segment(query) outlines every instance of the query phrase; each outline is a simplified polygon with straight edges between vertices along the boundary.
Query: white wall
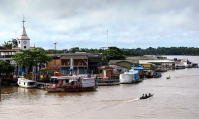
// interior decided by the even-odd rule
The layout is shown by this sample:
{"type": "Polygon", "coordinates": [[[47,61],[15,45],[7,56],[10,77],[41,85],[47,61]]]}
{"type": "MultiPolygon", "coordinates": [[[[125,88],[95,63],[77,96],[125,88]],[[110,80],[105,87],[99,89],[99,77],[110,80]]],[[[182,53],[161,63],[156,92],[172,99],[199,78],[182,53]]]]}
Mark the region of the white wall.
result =
{"type": "Polygon", "coordinates": [[[20,49],[24,50],[24,46],[26,46],[26,49],[30,49],[30,40],[24,40],[18,40],[18,47],[20,47],[20,49]],[[25,41],[28,43],[24,44],[24,42],[25,41]],[[19,42],[19,41],[20,41],[20,45],[19,42]]]}

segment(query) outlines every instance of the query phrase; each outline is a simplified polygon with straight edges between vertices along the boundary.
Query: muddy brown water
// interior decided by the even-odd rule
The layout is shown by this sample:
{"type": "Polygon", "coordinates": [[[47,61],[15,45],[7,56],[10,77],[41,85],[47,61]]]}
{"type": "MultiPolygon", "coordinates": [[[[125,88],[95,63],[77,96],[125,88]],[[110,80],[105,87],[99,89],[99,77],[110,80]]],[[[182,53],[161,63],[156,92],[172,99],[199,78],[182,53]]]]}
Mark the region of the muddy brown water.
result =
{"type": "Polygon", "coordinates": [[[173,70],[163,73],[161,78],[153,78],[145,80],[138,84],[122,84],[115,86],[102,86],[98,87],[97,91],[87,92],[69,93],[65,92],[55,93],[48,93],[47,91],[39,89],[29,89],[13,86],[6,87],[2,87],[2,100],[0,103],[0,119],[26,119],[24,118],[33,119],[43,119],[52,118],[61,119],[65,118],[78,119],[128,119],[153,118],[157,119],[164,118],[175,119],[179,118],[184,119],[197,119],[199,116],[199,69],[195,68],[191,68],[192,69],[173,70]],[[150,93],[154,93],[154,97],[144,100],[137,99],[144,93],[150,93]],[[170,75],[172,79],[167,79],[165,78],[170,75]]]}

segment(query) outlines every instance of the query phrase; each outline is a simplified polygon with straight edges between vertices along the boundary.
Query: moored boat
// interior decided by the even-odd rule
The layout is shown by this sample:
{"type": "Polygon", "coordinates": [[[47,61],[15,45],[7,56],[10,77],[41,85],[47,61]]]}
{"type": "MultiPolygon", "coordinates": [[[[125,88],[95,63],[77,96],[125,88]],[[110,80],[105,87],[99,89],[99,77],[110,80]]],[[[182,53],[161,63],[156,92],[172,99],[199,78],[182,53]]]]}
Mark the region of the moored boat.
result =
{"type": "Polygon", "coordinates": [[[92,91],[96,90],[98,86],[97,85],[96,81],[94,77],[89,77],[73,76],[53,76],[52,78],[51,76],[51,81],[53,81],[53,83],[47,84],[49,85],[44,88],[49,92],[55,92],[62,91],[71,92],[88,91],[92,91]]]}
{"type": "Polygon", "coordinates": [[[35,81],[26,79],[24,78],[18,78],[17,84],[21,87],[28,88],[33,88],[37,87],[37,85],[35,81]]]}
{"type": "Polygon", "coordinates": [[[120,84],[119,79],[110,79],[107,77],[96,77],[97,81],[97,85],[100,86],[106,86],[119,85],[120,84]]]}
{"type": "Polygon", "coordinates": [[[120,74],[120,78],[119,79],[121,84],[125,84],[134,83],[139,80],[139,74],[137,70],[129,70],[129,72],[125,72],[124,74],[120,74]]]}

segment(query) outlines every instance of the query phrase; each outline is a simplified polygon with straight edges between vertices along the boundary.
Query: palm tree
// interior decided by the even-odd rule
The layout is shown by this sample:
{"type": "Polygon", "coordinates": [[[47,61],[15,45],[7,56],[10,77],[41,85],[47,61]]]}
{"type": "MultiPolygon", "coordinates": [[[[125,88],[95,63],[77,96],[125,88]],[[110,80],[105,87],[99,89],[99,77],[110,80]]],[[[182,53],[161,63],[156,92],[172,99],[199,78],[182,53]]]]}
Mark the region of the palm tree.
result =
{"type": "Polygon", "coordinates": [[[12,49],[12,43],[6,42],[4,40],[4,44],[1,44],[7,49],[12,49]]]}
{"type": "Polygon", "coordinates": [[[18,45],[18,41],[17,40],[12,38],[12,40],[7,42],[12,42],[12,46],[15,47],[19,46],[18,45]]]}

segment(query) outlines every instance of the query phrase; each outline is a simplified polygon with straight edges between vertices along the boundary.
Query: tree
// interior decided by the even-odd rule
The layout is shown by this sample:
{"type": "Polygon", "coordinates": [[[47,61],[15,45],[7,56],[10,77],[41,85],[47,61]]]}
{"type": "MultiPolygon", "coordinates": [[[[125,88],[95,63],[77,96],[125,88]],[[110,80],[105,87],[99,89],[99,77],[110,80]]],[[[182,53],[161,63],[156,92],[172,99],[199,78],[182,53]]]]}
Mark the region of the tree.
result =
{"type": "Polygon", "coordinates": [[[18,45],[18,41],[15,39],[13,39],[10,41],[7,42],[12,42],[12,46],[15,47],[19,46],[18,45]]]}
{"type": "Polygon", "coordinates": [[[51,56],[47,55],[44,49],[40,48],[36,48],[27,50],[22,50],[18,53],[15,53],[12,58],[14,58],[12,59],[16,62],[14,63],[21,66],[27,66],[29,67],[28,71],[28,75],[29,74],[33,66],[37,67],[38,63],[39,64],[50,62],[53,60],[51,56]]]}
{"type": "Polygon", "coordinates": [[[12,43],[6,42],[4,40],[4,44],[1,44],[7,49],[12,49],[12,43]]]}
{"type": "Polygon", "coordinates": [[[1,73],[6,73],[7,76],[8,74],[13,72],[15,68],[13,65],[6,61],[0,61],[0,76],[1,78],[1,73]]]}
{"type": "Polygon", "coordinates": [[[79,50],[80,52],[79,47],[74,47],[70,49],[69,52],[72,53],[79,52],[79,50]]]}
{"type": "Polygon", "coordinates": [[[107,49],[108,53],[107,51],[108,60],[124,60],[125,59],[125,55],[124,54],[119,48],[115,47],[108,47],[108,51],[107,49]]]}

